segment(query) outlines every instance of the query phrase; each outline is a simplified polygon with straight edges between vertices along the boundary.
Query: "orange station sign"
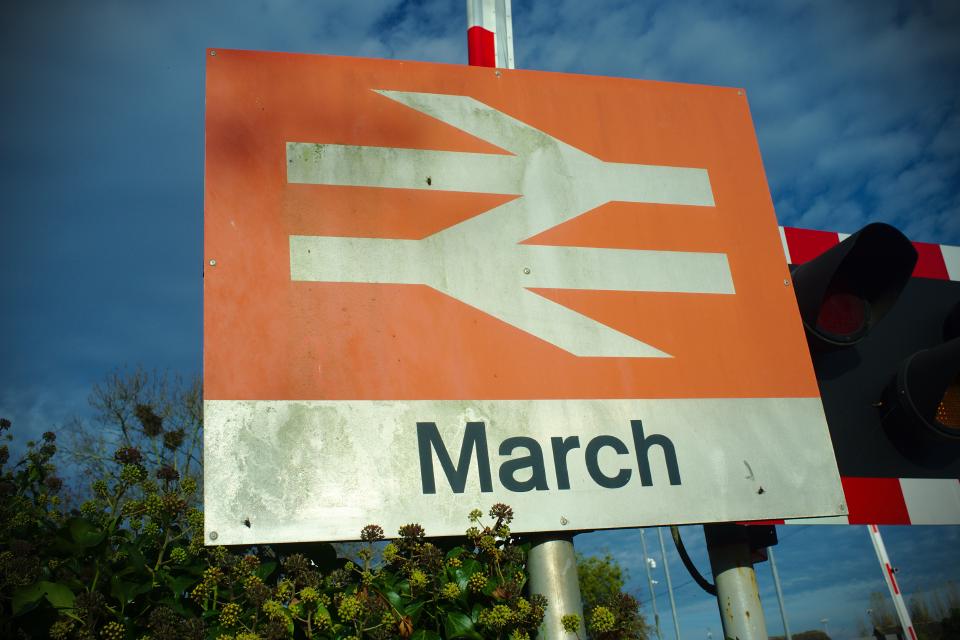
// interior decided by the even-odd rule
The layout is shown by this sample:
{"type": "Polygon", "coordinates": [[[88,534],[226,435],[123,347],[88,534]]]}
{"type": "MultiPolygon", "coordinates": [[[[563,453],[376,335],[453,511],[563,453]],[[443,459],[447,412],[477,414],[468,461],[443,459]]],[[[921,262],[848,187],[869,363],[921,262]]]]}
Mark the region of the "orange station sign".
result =
{"type": "Polygon", "coordinates": [[[355,538],[363,525],[378,521],[388,530],[419,520],[433,536],[460,533],[469,509],[502,501],[515,507],[517,530],[576,529],[843,514],[838,474],[747,103],[743,90],[576,75],[325,56],[210,50],[207,74],[204,309],[205,499],[208,538],[221,544],[355,538]]]}

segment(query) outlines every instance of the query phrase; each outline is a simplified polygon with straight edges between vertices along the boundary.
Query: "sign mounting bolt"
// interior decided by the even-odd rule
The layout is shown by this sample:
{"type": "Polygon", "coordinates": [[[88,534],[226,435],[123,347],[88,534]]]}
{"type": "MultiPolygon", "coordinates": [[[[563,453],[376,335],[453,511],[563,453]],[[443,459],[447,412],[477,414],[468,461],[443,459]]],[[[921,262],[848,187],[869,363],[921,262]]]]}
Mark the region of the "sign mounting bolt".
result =
{"type": "Polygon", "coordinates": [[[217,263],[215,259],[210,259],[209,261],[209,265],[212,266],[216,266],[217,263]]]}
{"type": "Polygon", "coordinates": [[[523,273],[528,275],[531,273],[531,269],[528,267],[524,267],[523,272],[523,273]]]}
{"type": "Polygon", "coordinates": [[[789,286],[789,279],[784,279],[783,282],[784,286],[789,286]]]}
{"type": "Polygon", "coordinates": [[[211,540],[216,540],[218,537],[218,533],[215,531],[211,531],[209,534],[210,541],[211,540]]]}

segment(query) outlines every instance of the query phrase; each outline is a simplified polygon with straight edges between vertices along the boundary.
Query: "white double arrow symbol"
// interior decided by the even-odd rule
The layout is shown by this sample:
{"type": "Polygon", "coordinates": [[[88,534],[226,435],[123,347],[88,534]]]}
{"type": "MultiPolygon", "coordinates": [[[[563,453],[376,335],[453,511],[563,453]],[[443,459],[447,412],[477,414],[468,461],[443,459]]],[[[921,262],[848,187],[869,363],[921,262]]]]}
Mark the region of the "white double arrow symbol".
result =
{"type": "Polygon", "coordinates": [[[419,189],[518,195],[515,199],[420,240],[306,236],[290,236],[291,278],[300,281],[412,284],[427,285],[577,356],[626,357],[671,357],[664,352],[528,290],[534,288],[732,294],[734,289],[726,254],[527,245],[520,242],[610,201],[709,206],[715,205],[706,169],[605,162],[468,96],[401,92],[380,90],[380,94],[498,146],[513,155],[287,142],[287,181],[293,183],[419,189]]]}

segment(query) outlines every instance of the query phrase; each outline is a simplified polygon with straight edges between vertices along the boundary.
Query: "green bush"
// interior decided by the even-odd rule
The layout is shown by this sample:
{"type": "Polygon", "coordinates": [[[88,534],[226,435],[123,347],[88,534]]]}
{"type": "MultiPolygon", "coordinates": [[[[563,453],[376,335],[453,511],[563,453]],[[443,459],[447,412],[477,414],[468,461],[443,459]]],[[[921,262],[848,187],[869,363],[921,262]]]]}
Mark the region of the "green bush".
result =
{"type": "MultiPolygon", "coordinates": [[[[480,509],[469,513],[469,527],[462,539],[429,541],[419,524],[404,525],[389,543],[378,525],[365,526],[353,560],[338,557],[333,545],[322,543],[225,548],[203,546],[203,512],[189,505],[198,504],[197,481],[178,472],[175,454],[145,457],[137,447],[123,446],[114,453],[112,463],[90,484],[90,499],[70,511],[60,501],[64,484],[54,464],[56,435],[48,431],[39,442],[29,442],[22,460],[10,465],[8,444],[0,445],[0,638],[154,639],[189,639],[242,640],[285,638],[411,638],[415,640],[500,638],[518,640],[535,637],[547,604],[541,595],[528,595],[525,559],[528,546],[510,533],[513,511],[503,503],[492,506],[486,523],[480,509]]],[[[621,627],[622,613],[613,608],[615,619],[598,621],[606,632],[621,627]]],[[[9,441],[10,421],[0,418],[0,432],[9,441]]]]}
{"type": "Polygon", "coordinates": [[[603,557],[577,555],[577,568],[586,625],[587,638],[592,640],[629,639],[644,640],[649,637],[650,630],[640,612],[638,600],[623,591],[627,573],[608,551],[603,557]]]}
{"type": "MultiPolygon", "coordinates": [[[[491,522],[485,526],[479,509],[470,514],[470,526],[464,540],[443,545],[429,541],[419,524],[404,525],[395,540],[383,545],[384,531],[374,524],[363,528],[357,563],[338,557],[330,544],[275,545],[238,549],[202,546],[203,514],[187,505],[195,501],[196,481],[180,475],[174,466],[148,464],[138,448],[124,447],[116,451],[112,471],[92,483],[93,498],[66,514],[57,495],[63,485],[52,462],[56,449],[54,433],[45,434],[41,443],[29,443],[23,460],[10,466],[7,444],[0,449],[0,636],[70,638],[202,638],[248,640],[255,638],[530,638],[544,617],[545,599],[525,596],[525,548],[510,535],[511,508],[497,504],[489,511],[491,522]]],[[[2,421],[0,431],[6,431],[11,423],[2,421]]]]}

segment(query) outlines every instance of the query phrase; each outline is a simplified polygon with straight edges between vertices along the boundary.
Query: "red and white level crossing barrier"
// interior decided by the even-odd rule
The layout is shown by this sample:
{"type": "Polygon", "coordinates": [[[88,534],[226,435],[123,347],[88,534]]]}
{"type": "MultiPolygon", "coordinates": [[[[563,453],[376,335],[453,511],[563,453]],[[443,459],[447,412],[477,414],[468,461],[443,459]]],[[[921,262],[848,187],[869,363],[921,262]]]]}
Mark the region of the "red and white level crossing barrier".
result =
{"type": "Polygon", "coordinates": [[[476,66],[507,68],[514,68],[511,0],[467,0],[468,22],[468,55],[469,65],[476,66]]]}
{"type": "MultiPolygon", "coordinates": [[[[781,238],[788,263],[800,264],[818,256],[849,236],[849,234],[785,227],[781,227],[781,238]]],[[[912,242],[918,253],[918,260],[912,276],[956,281],[960,280],[960,247],[954,246],[920,242],[912,242]]]]}
{"type": "MultiPolygon", "coordinates": [[[[787,524],[960,524],[960,479],[841,477],[848,508],[848,515],[828,518],[797,519],[782,521],[787,524]]],[[[846,238],[847,234],[786,227],[781,227],[781,236],[787,263],[800,264],[816,257],[846,238]]],[[[912,276],[936,279],[960,281],[960,247],[929,243],[913,242],[919,257],[912,276]]]]}
{"type": "Polygon", "coordinates": [[[897,582],[894,570],[877,526],[872,524],[867,527],[872,542],[879,561],[884,570],[884,576],[905,635],[908,640],[918,640],[902,593],[897,582]]]}

